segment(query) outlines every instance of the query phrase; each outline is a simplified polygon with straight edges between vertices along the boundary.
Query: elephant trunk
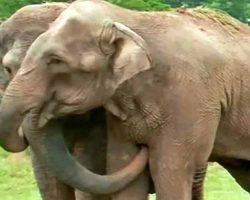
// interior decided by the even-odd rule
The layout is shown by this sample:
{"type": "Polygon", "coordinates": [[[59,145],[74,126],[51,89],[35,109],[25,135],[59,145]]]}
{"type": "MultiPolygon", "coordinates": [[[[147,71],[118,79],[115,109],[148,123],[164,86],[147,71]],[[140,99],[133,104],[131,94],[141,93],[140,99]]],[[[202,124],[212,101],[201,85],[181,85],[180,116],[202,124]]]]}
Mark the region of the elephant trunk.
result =
{"type": "Polygon", "coordinates": [[[12,101],[12,98],[6,95],[5,96],[2,101],[0,108],[0,145],[6,150],[12,152],[19,152],[24,150],[27,148],[28,144],[26,140],[23,135],[18,132],[19,127],[23,120],[24,114],[23,116],[22,110],[23,106],[20,104],[16,102],[12,101]],[[19,111],[21,112],[16,112],[19,111]]]}
{"type": "Polygon", "coordinates": [[[31,128],[29,124],[34,124],[34,117],[33,120],[30,114],[29,117],[25,119],[23,126],[25,132],[30,133],[26,136],[34,152],[41,158],[46,159],[44,160],[59,179],[65,183],[71,186],[80,190],[96,194],[108,194],[116,192],[122,189],[134,180],[138,176],[139,176],[146,166],[148,157],[148,153],[146,148],[142,148],[138,154],[130,164],[121,170],[113,174],[109,175],[101,175],[95,174],[90,171],[80,164],[72,157],[67,148],[64,141],[60,124],[58,121],[53,120],[48,123],[43,129],[31,128]]]}
{"type": "MultiPolygon", "coordinates": [[[[25,138],[18,134],[18,129],[21,125],[25,133],[25,136],[34,152],[43,160],[44,160],[59,179],[69,185],[82,191],[98,194],[107,194],[116,192],[122,189],[135,179],[143,171],[146,166],[148,157],[147,150],[143,147],[141,151],[128,166],[116,173],[109,175],[98,175],[93,173],[78,163],[69,153],[63,139],[61,126],[53,120],[49,122],[42,128],[37,127],[40,116],[40,111],[45,101],[50,98],[51,93],[45,97],[47,85],[43,83],[43,78],[36,78],[32,85],[28,85],[28,80],[34,80],[35,71],[29,70],[25,71],[19,71],[8,87],[5,93],[0,106],[0,145],[4,147],[7,151],[18,152],[24,150],[28,145],[28,144],[25,138]],[[35,89],[40,83],[39,90],[35,89]]],[[[42,71],[36,71],[37,74],[42,74],[42,71]]]]}
{"type": "Polygon", "coordinates": [[[32,73],[25,73],[17,75],[14,78],[10,83],[4,93],[0,106],[0,145],[6,150],[12,152],[19,152],[24,150],[29,146],[23,134],[19,134],[18,130],[22,123],[25,116],[30,110],[35,108],[38,109],[39,105],[41,105],[42,100],[40,100],[41,92],[43,95],[43,91],[34,90],[37,85],[42,81],[38,78],[31,86],[26,80],[30,79],[29,75],[32,73]]]}

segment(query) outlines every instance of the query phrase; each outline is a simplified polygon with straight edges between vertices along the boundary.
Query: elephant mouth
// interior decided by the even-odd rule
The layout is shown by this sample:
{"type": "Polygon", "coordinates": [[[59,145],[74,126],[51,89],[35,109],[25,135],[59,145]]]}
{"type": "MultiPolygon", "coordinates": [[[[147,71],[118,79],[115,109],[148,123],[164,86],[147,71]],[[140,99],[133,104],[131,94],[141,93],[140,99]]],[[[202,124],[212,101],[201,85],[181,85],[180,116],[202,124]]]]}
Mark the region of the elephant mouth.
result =
{"type": "MultiPolygon", "coordinates": [[[[63,119],[63,120],[73,118],[86,118],[92,112],[91,109],[86,110],[82,110],[79,112],[81,104],[79,103],[72,104],[70,103],[65,103],[58,102],[47,105],[46,103],[42,108],[41,111],[38,117],[38,128],[42,128],[50,121],[54,119],[58,120],[63,119]]],[[[98,110],[99,108],[95,109],[93,110],[98,110]]],[[[71,121],[73,120],[68,120],[71,121]]]]}

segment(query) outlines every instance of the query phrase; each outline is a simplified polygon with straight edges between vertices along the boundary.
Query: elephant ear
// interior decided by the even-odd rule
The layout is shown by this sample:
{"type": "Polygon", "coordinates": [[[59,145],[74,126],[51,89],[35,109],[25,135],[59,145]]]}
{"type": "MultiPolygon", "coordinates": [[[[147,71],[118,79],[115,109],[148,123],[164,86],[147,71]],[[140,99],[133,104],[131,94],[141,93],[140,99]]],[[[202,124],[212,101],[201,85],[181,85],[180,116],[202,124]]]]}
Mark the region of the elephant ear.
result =
{"type": "Polygon", "coordinates": [[[104,54],[110,56],[110,65],[112,68],[112,72],[113,76],[112,79],[115,83],[115,89],[121,84],[127,80],[130,79],[137,74],[150,68],[151,68],[151,59],[147,47],[146,43],[142,37],[126,26],[120,23],[114,22],[106,22],[103,28],[100,39],[100,47],[104,54]]]}

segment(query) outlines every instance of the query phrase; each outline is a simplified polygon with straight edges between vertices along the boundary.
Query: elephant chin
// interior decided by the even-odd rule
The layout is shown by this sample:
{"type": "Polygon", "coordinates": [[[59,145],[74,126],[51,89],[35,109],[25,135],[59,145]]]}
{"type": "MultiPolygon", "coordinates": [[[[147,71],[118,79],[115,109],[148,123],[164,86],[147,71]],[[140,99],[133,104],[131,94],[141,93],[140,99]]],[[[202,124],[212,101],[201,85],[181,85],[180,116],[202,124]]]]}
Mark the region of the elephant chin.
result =
{"type": "Polygon", "coordinates": [[[108,194],[116,192],[124,188],[134,180],[142,173],[145,168],[147,164],[148,158],[148,153],[147,148],[143,147],[133,160],[133,161],[124,168],[117,172],[113,174],[107,175],[99,175],[94,173],[90,171],[86,168],[78,163],[71,155],[68,150],[65,144],[59,119],[57,120],[52,120],[47,123],[44,128],[37,128],[37,125],[34,126],[34,116],[30,115],[26,117],[23,124],[25,135],[27,138],[33,151],[43,160],[44,160],[59,179],[65,183],[79,190],[84,191],[95,194],[108,194]]]}

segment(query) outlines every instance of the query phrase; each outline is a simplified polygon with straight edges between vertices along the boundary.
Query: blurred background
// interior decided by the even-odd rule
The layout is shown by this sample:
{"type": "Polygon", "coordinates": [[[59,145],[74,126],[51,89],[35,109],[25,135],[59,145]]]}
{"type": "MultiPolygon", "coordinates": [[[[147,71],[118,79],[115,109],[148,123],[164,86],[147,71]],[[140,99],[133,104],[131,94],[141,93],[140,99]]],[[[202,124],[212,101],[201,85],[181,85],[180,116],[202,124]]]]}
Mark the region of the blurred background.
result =
{"type": "MultiPolygon", "coordinates": [[[[1,149],[0,150],[0,200],[41,200],[37,189],[36,184],[34,179],[28,152],[17,154],[10,154],[1,149]]],[[[199,6],[222,10],[226,12],[243,22],[250,24],[250,0],[108,0],[111,2],[127,8],[139,10],[169,10],[178,7],[195,7],[199,6]]],[[[237,185],[232,177],[221,167],[215,163],[211,163],[209,167],[208,174],[206,178],[205,189],[205,200],[250,200],[250,195],[237,185]]],[[[30,4],[37,4],[45,2],[63,2],[63,0],[49,0],[45,1],[41,0],[0,0],[0,19],[3,20],[7,18],[17,10],[23,6],[30,4]]],[[[152,200],[155,198],[152,195],[152,200]]]]}
{"type": "MultiPolygon", "coordinates": [[[[223,10],[227,12],[231,15],[244,22],[250,23],[250,0],[107,0],[110,2],[125,7],[132,9],[143,10],[166,10],[177,7],[183,6],[188,7],[192,7],[203,6],[211,8],[223,10]]],[[[46,2],[71,2],[68,0],[11,0],[0,0],[0,18],[4,19],[9,16],[24,5],[41,3],[46,2]]]]}

